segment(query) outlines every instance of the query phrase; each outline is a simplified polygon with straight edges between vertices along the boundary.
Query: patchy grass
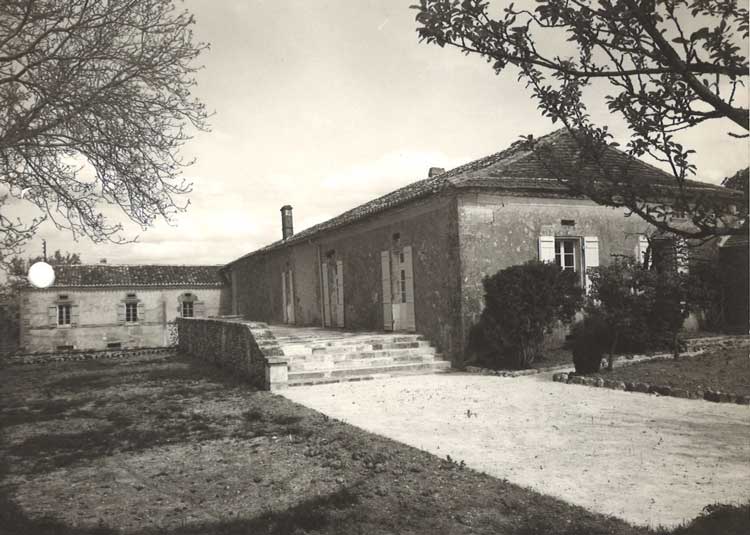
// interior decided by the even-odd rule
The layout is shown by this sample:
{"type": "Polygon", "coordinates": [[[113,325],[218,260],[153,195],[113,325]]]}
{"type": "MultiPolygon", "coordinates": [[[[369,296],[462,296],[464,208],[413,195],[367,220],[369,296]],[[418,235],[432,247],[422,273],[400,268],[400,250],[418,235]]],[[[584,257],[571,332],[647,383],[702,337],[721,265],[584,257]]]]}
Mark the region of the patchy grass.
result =
{"type": "MultiPolygon", "coordinates": [[[[655,532],[606,517],[465,468],[460,460],[442,459],[351,427],[267,392],[256,392],[209,367],[167,356],[150,356],[107,362],[77,362],[0,368],[0,374],[0,534],[108,535],[118,533],[185,535],[402,533],[407,534],[650,534],[655,532]]],[[[748,509],[718,508],[695,521],[696,526],[714,522],[715,533],[733,533],[729,528],[748,509]]],[[[706,529],[687,526],[675,535],[702,535],[706,529]]]]}
{"type": "Polygon", "coordinates": [[[616,368],[610,372],[604,370],[597,375],[609,379],[627,382],[642,382],[655,385],[666,385],[691,391],[708,389],[741,395],[750,395],[750,359],[746,349],[716,351],[691,357],[685,357],[674,360],[659,360],[647,361],[616,368]]]}

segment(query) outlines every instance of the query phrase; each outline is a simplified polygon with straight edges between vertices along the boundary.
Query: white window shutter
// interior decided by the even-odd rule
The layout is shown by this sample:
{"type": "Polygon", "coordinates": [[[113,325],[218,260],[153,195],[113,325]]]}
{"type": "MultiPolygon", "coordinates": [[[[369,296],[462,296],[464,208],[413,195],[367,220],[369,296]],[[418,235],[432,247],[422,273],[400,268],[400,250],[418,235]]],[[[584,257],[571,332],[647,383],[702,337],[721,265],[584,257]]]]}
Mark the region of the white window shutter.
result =
{"type": "Polygon", "coordinates": [[[295,299],[294,290],[293,271],[290,269],[288,272],[288,289],[290,302],[289,313],[289,323],[295,324],[295,299]]]}
{"type": "Polygon", "coordinates": [[[47,310],[48,310],[48,324],[50,327],[54,327],[58,325],[58,309],[57,305],[50,305],[47,310]]]}
{"type": "MultiPolygon", "coordinates": [[[[205,303],[203,302],[195,301],[197,302],[193,302],[193,317],[200,318],[205,317],[206,313],[205,307],[205,303]]],[[[140,310],[139,313],[140,315],[140,310]]]]}
{"type": "Polygon", "coordinates": [[[144,303],[140,302],[137,305],[137,322],[141,323],[145,322],[145,308],[144,303]]]}
{"type": "Polygon", "coordinates": [[[539,261],[546,262],[555,263],[555,236],[539,236],[539,261]]]}
{"type": "Polygon", "coordinates": [[[324,326],[331,326],[331,319],[330,298],[328,280],[328,267],[326,262],[321,263],[321,272],[323,291],[324,324],[324,326]]]}
{"type": "Polygon", "coordinates": [[[641,264],[644,264],[646,261],[646,256],[648,252],[649,243],[647,237],[644,235],[638,235],[638,241],[636,247],[636,261],[641,264]]]}
{"type": "Polygon", "coordinates": [[[415,331],[414,296],[413,260],[412,246],[405,246],[403,249],[403,267],[405,274],[405,287],[406,299],[405,316],[403,324],[403,328],[409,331],[415,331]]]}
{"type": "Polygon", "coordinates": [[[591,268],[599,267],[599,242],[598,237],[584,237],[584,260],[586,272],[585,280],[586,282],[586,292],[590,291],[591,282],[588,271],[591,268]]]}
{"type": "Polygon", "coordinates": [[[117,319],[118,323],[125,323],[126,319],[126,315],[125,308],[126,307],[125,303],[119,303],[117,306],[117,319]]]}
{"type": "Polygon", "coordinates": [[[343,272],[343,261],[339,260],[336,264],[336,271],[337,275],[336,279],[337,285],[337,304],[336,302],[337,310],[337,327],[344,327],[344,295],[343,272]]]}
{"type": "Polygon", "coordinates": [[[72,304],[71,307],[71,325],[74,326],[78,326],[80,323],[80,318],[79,305],[77,304],[72,304]]]}
{"type": "Polygon", "coordinates": [[[381,267],[382,289],[383,314],[384,330],[391,331],[393,330],[393,316],[391,292],[391,282],[390,251],[381,251],[381,267]]]}

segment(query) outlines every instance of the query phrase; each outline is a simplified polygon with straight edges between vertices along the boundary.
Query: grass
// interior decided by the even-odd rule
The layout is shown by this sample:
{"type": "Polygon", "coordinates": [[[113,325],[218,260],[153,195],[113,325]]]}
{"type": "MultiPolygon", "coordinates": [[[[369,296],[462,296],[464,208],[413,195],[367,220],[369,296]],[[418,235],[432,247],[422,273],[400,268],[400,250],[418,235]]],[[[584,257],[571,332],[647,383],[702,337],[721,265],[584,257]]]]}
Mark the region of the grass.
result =
{"type": "MultiPolygon", "coordinates": [[[[147,356],[104,363],[91,361],[0,368],[0,534],[108,535],[122,532],[142,535],[313,534],[569,534],[652,534],[657,532],[606,517],[465,468],[460,459],[444,459],[365,432],[266,392],[256,392],[211,368],[169,356],[147,356]]],[[[739,533],[748,509],[720,506],[686,526],[670,533],[677,535],[702,535],[706,533],[739,533]]]]}
{"type": "Polygon", "coordinates": [[[750,396],[750,360],[746,349],[714,351],[700,355],[680,358],[676,360],[653,360],[620,367],[610,371],[603,370],[598,375],[604,378],[626,382],[641,382],[653,385],[665,385],[690,391],[702,391],[711,390],[750,396]]]}

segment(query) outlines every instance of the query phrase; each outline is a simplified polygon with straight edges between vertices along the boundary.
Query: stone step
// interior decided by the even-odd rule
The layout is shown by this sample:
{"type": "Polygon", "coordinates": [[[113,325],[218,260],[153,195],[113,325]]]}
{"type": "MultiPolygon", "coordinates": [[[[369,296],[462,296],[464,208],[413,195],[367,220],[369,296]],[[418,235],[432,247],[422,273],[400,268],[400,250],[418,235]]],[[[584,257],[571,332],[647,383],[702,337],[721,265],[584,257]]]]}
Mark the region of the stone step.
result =
{"type": "Polygon", "coordinates": [[[389,350],[420,349],[425,349],[431,347],[429,342],[421,340],[416,340],[407,342],[393,342],[387,343],[381,342],[355,345],[351,344],[330,346],[308,345],[300,345],[282,344],[281,347],[285,355],[289,356],[306,355],[331,355],[361,353],[389,350]]]}
{"type": "Polygon", "coordinates": [[[420,355],[435,355],[435,349],[431,346],[422,346],[424,347],[367,351],[357,351],[349,353],[337,353],[331,354],[323,352],[318,352],[310,354],[284,354],[290,360],[313,362],[336,362],[387,357],[396,357],[420,355]]]}
{"type": "Polygon", "coordinates": [[[346,338],[315,337],[307,338],[292,337],[288,338],[284,337],[275,337],[276,341],[283,346],[305,346],[328,347],[333,347],[353,345],[364,345],[384,343],[404,343],[420,341],[425,341],[424,337],[420,335],[369,335],[365,336],[358,336],[346,338]]]}
{"type": "Polygon", "coordinates": [[[393,365],[375,367],[322,370],[299,372],[289,372],[288,381],[289,386],[311,385],[345,381],[355,381],[377,379],[405,375],[438,373],[448,371],[450,367],[450,361],[436,360],[431,362],[393,365]]]}
{"type": "Polygon", "coordinates": [[[363,359],[344,360],[334,361],[315,361],[293,360],[289,360],[289,372],[298,371],[315,371],[333,369],[371,368],[375,367],[399,364],[410,364],[434,362],[436,360],[434,354],[409,354],[393,356],[363,359]]]}

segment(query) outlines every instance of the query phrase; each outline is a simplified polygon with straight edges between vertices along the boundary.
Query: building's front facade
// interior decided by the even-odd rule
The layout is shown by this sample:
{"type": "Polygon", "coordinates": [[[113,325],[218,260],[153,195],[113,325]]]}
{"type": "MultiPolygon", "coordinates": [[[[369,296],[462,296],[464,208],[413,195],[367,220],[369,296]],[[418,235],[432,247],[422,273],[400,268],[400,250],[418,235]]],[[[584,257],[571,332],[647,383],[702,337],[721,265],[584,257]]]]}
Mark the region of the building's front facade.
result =
{"type": "MultiPolygon", "coordinates": [[[[259,321],[340,327],[357,330],[415,331],[424,335],[457,365],[461,363],[471,327],[476,323],[484,306],[482,279],[504,268],[534,259],[554,262],[579,274],[582,285],[586,285],[585,269],[609,263],[615,255],[642,256],[650,226],[638,217],[628,217],[625,210],[606,207],[573,195],[555,178],[547,178],[531,152],[512,148],[495,155],[409,185],[293,236],[287,230],[283,240],[232,262],[224,268],[232,283],[232,312],[259,321]]],[[[559,131],[546,137],[553,143],[568,142],[559,131]]],[[[285,228],[290,229],[291,207],[283,207],[285,228]]],[[[643,173],[648,178],[658,172],[643,164],[643,173]]]]}
{"type": "Polygon", "coordinates": [[[51,287],[44,289],[29,287],[23,289],[21,297],[21,350],[28,353],[82,350],[97,350],[172,346],[176,340],[175,322],[177,317],[203,317],[220,315],[227,312],[228,288],[219,271],[219,266],[97,265],[55,266],[55,281],[51,287]]]}

